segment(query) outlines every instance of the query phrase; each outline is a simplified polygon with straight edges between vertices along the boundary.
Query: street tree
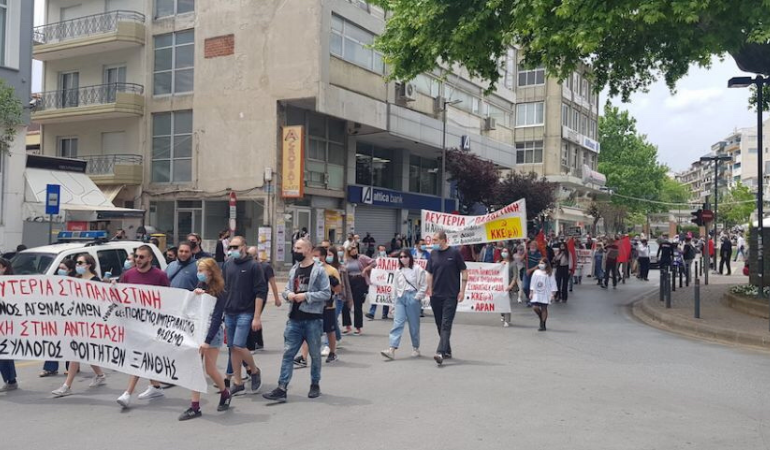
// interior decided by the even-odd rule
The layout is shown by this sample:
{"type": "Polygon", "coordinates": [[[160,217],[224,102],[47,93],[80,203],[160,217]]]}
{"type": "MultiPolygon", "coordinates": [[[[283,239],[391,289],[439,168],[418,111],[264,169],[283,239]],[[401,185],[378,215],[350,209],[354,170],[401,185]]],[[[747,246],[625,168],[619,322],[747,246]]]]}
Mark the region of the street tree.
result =
{"type": "Polygon", "coordinates": [[[23,109],[21,102],[16,98],[14,89],[10,86],[0,77],[0,152],[7,152],[14,140],[17,132],[16,128],[23,123],[22,119],[23,109]]]}
{"type": "Polygon", "coordinates": [[[752,213],[755,209],[756,203],[756,197],[749,187],[738,182],[726,195],[720,197],[720,201],[718,215],[718,220],[728,228],[738,225],[742,225],[748,222],[752,213]]]}
{"type": "Polygon", "coordinates": [[[437,67],[464,66],[472,76],[490,81],[492,90],[500,77],[500,62],[514,44],[522,48],[525,66],[544,66],[550,74],[564,79],[584,64],[591,65],[595,90],[608,86],[611,97],[620,94],[626,101],[633,92],[645,89],[661,76],[670,88],[687,73],[691,64],[709,68],[714,56],[723,58],[729,53],[743,71],[770,75],[770,8],[765,0],[720,0],[698,1],[649,0],[643,2],[628,0],[419,0],[371,0],[392,11],[392,15],[376,45],[392,68],[392,78],[406,81],[437,67]]]}
{"type": "Polygon", "coordinates": [[[542,212],[553,206],[556,200],[555,196],[558,184],[550,182],[543,177],[538,176],[535,172],[526,173],[511,172],[496,184],[494,198],[492,206],[496,209],[501,208],[522,198],[526,200],[527,219],[532,220],[539,216],[542,212]]]}
{"type": "Polygon", "coordinates": [[[477,155],[468,151],[457,149],[449,149],[447,153],[446,168],[449,181],[455,182],[459,196],[461,212],[466,213],[479,203],[487,207],[491,206],[495,193],[495,188],[499,181],[500,176],[497,167],[490,161],[482,159],[477,155]]]}
{"type": "Polygon", "coordinates": [[[672,178],[665,176],[661,186],[661,190],[659,198],[660,201],[670,203],[671,205],[664,206],[669,209],[673,209],[685,207],[685,204],[690,200],[690,194],[687,188],[681,183],[672,178]]]}

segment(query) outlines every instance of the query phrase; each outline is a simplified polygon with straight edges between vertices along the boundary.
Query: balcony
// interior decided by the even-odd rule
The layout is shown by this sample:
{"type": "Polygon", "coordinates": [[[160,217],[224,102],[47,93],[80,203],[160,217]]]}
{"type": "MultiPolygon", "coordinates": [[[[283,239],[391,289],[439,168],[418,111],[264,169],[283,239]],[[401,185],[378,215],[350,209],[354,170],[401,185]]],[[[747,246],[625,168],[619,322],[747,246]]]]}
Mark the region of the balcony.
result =
{"type": "Polygon", "coordinates": [[[105,13],[97,14],[40,26],[34,28],[34,37],[33,58],[42,61],[48,61],[75,57],[104,52],[108,52],[145,45],[145,16],[141,13],[130,11],[112,11],[105,13]]]}
{"type": "Polygon", "coordinates": [[[142,184],[143,176],[142,156],[133,154],[116,154],[112,155],[97,155],[77,157],[77,159],[83,160],[87,162],[86,172],[93,181],[99,185],[138,185],[142,184]]]}
{"type": "Polygon", "coordinates": [[[98,119],[127,118],[144,116],[144,98],[142,85],[131,83],[112,83],[69,89],[65,89],[40,93],[32,95],[38,101],[33,109],[32,120],[38,123],[45,124],[71,122],[98,119]]]}

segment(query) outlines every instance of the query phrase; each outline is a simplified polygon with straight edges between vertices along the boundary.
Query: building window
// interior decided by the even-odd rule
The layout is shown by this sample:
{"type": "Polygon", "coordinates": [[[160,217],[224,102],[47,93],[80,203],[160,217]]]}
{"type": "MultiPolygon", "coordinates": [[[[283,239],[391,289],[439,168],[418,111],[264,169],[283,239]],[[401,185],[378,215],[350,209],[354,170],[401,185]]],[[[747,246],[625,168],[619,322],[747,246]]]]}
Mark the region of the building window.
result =
{"type": "Polygon", "coordinates": [[[162,95],[191,92],[193,91],[194,71],[194,29],[185,31],[154,36],[154,75],[153,79],[154,95],[162,95]]]}
{"type": "Polygon", "coordinates": [[[330,50],[331,54],[371,71],[381,74],[384,74],[384,62],[380,53],[373,50],[370,46],[373,44],[375,36],[374,34],[336,15],[332,15],[332,22],[330,40],[330,50]]]}
{"type": "Polygon", "coordinates": [[[190,182],[192,178],[192,139],[193,117],[192,110],[153,114],[152,168],[151,182],[156,183],[179,183],[190,182]]]}
{"type": "Polygon", "coordinates": [[[589,129],[590,134],[590,138],[596,140],[597,138],[597,124],[596,120],[592,119],[590,119],[590,131],[589,129]]]}
{"type": "Polygon", "coordinates": [[[194,12],[195,0],[155,0],[155,18],[159,18],[171,16],[179,14],[194,12]]]}
{"type": "Polygon", "coordinates": [[[542,66],[534,69],[526,69],[520,63],[519,67],[518,82],[518,87],[541,85],[545,83],[545,70],[542,66]]]}
{"type": "Polygon", "coordinates": [[[309,187],[337,190],[342,190],[344,186],[344,174],[346,155],[345,139],[346,133],[345,122],[296,108],[289,108],[287,115],[289,125],[304,125],[308,135],[305,160],[305,185],[309,187]]]}
{"type": "Polygon", "coordinates": [[[561,165],[565,172],[568,172],[569,166],[570,155],[570,151],[569,144],[565,143],[562,143],[561,161],[561,165]]]}
{"type": "Polygon", "coordinates": [[[543,162],[543,141],[528,141],[524,142],[516,143],[516,164],[539,164],[543,162]]]}
{"type": "Polygon", "coordinates": [[[579,111],[577,108],[573,108],[572,111],[572,121],[570,127],[572,129],[577,131],[578,127],[579,129],[580,115],[579,111]]]}
{"type": "Polygon", "coordinates": [[[440,82],[436,79],[430,76],[423,74],[419,74],[413,81],[417,88],[417,91],[425,95],[435,98],[439,96],[440,82]]]}
{"type": "Polygon", "coordinates": [[[409,191],[412,192],[433,195],[439,195],[439,178],[440,169],[438,160],[411,155],[410,159],[409,176],[409,191]]]}
{"type": "Polygon", "coordinates": [[[504,86],[512,91],[514,89],[514,85],[516,62],[516,50],[513,48],[509,48],[503,61],[501,69],[502,71],[501,77],[503,81],[504,86]]]}
{"type": "Polygon", "coordinates": [[[494,118],[497,124],[506,127],[510,127],[510,114],[504,109],[489,103],[485,103],[485,109],[484,113],[485,117],[489,117],[494,118]]]}
{"type": "Polygon", "coordinates": [[[363,143],[358,143],[356,149],[356,184],[368,185],[391,189],[395,189],[395,178],[396,166],[400,166],[392,160],[400,152],[397,150],[380,148],[375,146],[363,143]]]}
{"type": "Polygon", "coordinates": [[[583,78],[581,85],[580,91],[580,95],[584,98],[588,99],[589,89],[589,85],[587,80],[583,78]]]}
{"type": "Polygon", "coordinates": [[[581,114],[580,117],[580,127],[579,131],[582,135],[587,136],[588,134],[588,117],[585,115],[581,114]]]}
{"type": "Polygon", "coordinates": [[[76,158],[78,155],[78,138],[59,138],[58,143],[58,156],[68,158],[76,158]]]}
{"type": "Polygon", "coordinates": [[[568,105],[563,103],[562,106],[562,125],[571,128],[570,124],[571,114],[571,109],[568,105]]]}
{"type": "Polygon", "coordinates": [[[516,126],[535,126],[544,124],[544,102],[537,102],[535,103],[521,103],[516,105],[516,126]]]}

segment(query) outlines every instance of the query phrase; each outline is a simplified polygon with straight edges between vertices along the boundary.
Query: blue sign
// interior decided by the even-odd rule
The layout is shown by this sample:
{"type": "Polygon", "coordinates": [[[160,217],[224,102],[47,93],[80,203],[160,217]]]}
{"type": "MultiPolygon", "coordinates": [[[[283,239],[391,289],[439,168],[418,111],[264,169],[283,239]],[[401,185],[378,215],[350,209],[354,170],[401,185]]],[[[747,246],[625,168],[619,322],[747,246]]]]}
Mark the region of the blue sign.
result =
{"type": "Polygon", "coordinates": [[[45,213],[49,215],[58,215],[60,208],[60,185],[54,184],[47,184],[46,191],[46,200],[45,213]]]}
{"type": "MultiPolygon", "coordinates": [[[[436,211],[441,211],[441,201],[440,197],[404,192],[368,186],[348,185],[348,202],[353,203],[392,208],[416,210],[424,209],[436,211]]],[[[455,199],[445,199],[446,211],[449,212],[457,210],[455,199]]]]}
{"type": "Polygon", "coordinates": [[[78,240],[88,240],[107,239],[108,237],[107,231],[97,231],[63,231],[58,233],[57,237],[59,241],[78,240]]]}

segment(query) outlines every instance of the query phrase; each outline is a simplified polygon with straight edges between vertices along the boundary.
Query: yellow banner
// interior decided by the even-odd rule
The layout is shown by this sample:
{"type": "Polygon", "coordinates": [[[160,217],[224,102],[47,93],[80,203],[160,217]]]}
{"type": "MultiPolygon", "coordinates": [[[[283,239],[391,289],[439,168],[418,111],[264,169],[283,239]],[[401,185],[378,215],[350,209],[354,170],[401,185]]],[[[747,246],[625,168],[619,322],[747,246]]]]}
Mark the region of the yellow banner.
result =
{"type": "Polygon", "coordinates": [[[282,131],[282,185],[281,194],[282,198],[302,198],[304,193],[304,130],[303,126],[285,126],[282,131]]]}
{"type": "Polygon", "coordinates": [[[521,224],[521,218],[517,217],[509,217],[509,218],[494,220],[486,223],[485,226],[487,241],[490,242],[502,240],[509,240],[522,239],[527,238],[521,224]]]}

